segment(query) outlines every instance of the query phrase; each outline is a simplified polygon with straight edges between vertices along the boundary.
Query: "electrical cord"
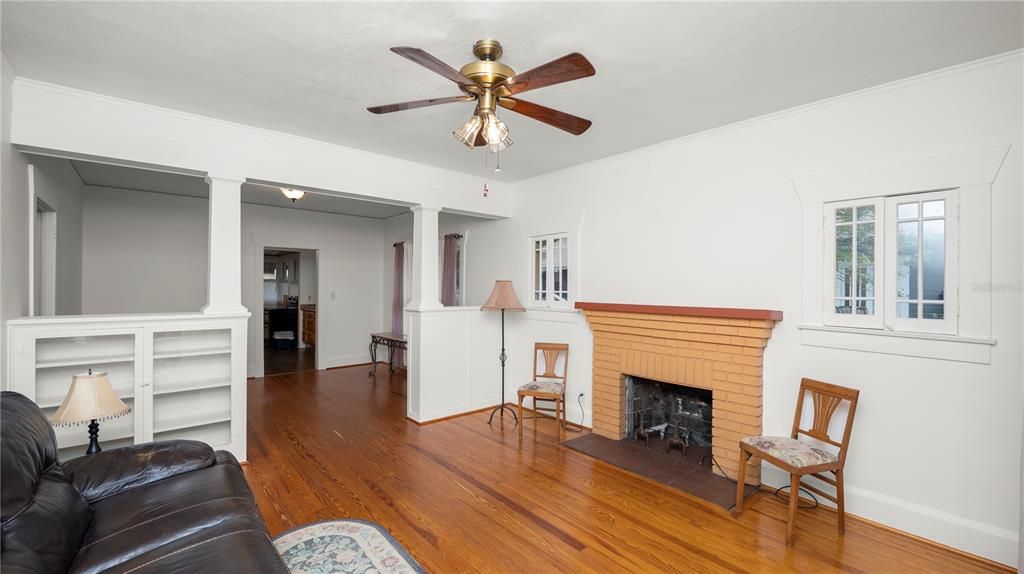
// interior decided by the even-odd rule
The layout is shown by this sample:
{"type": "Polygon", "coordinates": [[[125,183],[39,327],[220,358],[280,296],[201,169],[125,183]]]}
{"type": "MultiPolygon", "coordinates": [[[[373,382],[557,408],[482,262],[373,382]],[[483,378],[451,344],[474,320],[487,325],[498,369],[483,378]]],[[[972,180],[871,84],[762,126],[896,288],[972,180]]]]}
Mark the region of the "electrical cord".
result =
{"type": "Polygon", "coordinates": [[[574,427],[575,423],[565,423],[565,430],[569,432],[577,433],[582,432],[583,428],[584,413],[583,404],[583,397],[582,393],[578,395],[578,403],[580,407],[581,417],[580,423],[574,427]]]}
{"type": "MultiPolygon", "coordinates": [[[[805,509],[811,509],[819,507],[819,502],[815,494],[800,486],[799,491],[807,494],[812,499],[813,503],[810,505],[806,505],[800,504],[800,499],[798,495],[798,508],[805,509]]],[[[790,484],[775,488],[772,494],[776,497],[788,502],[788,497],[780,496],[781,491],[791,488],[790,484]]],[[[720,465],[714,455],[709,455],[713,464],[717,467],[724,477],[730,480],[736,481],[728,476],[724,470],[720,465]]],[[[766,490],[762,485],[758,485],[757,490],[766,490]]]]}

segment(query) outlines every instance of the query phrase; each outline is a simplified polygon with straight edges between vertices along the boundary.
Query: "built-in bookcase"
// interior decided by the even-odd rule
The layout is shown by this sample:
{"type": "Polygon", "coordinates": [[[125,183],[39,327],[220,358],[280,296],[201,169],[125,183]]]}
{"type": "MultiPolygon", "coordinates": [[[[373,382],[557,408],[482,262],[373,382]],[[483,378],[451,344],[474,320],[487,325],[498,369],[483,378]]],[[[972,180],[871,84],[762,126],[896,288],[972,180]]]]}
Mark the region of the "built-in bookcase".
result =
{"type": "MultiPolygon", "coordinates": [[[[48,317],[14,320],[9,323],[10,344],[8,362],[10,387],[36,401],[49,416],[62,402],[74,374],[92,370],[106,372],[116,393],[133,409],[129,415],[101,422],[100,439],[104,449],[157,440],[184,439],[199,440],[232,452],[242,461],[245,456],[245,341],[246,315],[216,316],[192,314],[130,316],[48,317]]],[[[88,442],[86,425],[55,428],[62,460],[83,454],[88,442]]]]}

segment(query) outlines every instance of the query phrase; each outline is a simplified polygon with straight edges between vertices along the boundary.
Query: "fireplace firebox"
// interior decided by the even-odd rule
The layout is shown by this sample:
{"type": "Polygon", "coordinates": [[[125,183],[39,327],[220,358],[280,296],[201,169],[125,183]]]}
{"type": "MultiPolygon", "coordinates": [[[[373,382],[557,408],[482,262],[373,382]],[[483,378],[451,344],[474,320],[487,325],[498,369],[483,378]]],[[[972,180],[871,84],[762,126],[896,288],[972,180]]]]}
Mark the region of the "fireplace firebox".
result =
{"type": "Polygon", "coordinates": [[[626,437],[634,439],[641,439],[649,442],[651,438],[665,440],[666,448],[681,447],[685,455],[688,446],[693,445],[710,448],[712,444],[712,392],[706,389],[658,381],[641,377],[625,375],[626,404],[625,419],[626,437]]]}

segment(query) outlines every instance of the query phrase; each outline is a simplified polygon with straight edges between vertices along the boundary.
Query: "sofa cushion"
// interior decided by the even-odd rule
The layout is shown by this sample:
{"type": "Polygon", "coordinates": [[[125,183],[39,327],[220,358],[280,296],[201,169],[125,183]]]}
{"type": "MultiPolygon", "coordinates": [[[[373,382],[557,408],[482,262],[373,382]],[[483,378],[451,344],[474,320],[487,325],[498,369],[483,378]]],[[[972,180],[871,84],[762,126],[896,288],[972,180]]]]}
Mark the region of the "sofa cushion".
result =
{"type": "Polygon", "coordinates": [[[289,571],[264,530],[260,529],[240,530],[203,538],[165,553],[142,555],[110,569],[107,574],[159,574],[182,573],[229,572],[242,574],[257,573],[275,573],[288,574],[289,571]]]}
{"type": "Polygon", "coordinates": [[[36,405],[20,394],[5,392],[0,397],[0,413],[2,445],[2,465],[0,469],[0,482],[2,486],[2,556],[0,568],[4,573],[31,572],[35,573],[66,572],[74,558],[94,513],[79,492],[74,488],[57,463],[56,443],[51,425],[36,405]]]}
{"type": "Polygon", "coordinates": [[[218,454],[219,464],[165,479],[111,496],[94,503],[95,519],[71,568],[74,573],[102,572],[111,569],[116,571],[130,563],[135,565],[155,560],[198,544],[202,541],[232,533],[252,531],[265,532],[265,527],[239,466],[230,455],[218,454]]]}
{"type": "Polygon", "coordinates": [[[215,463],[215,452],[209,445],[198,441],[186,440],[171,440],[144,444],[104,451],[65,462],[63,466],[65,473],[90,504],[107,497],[176,475],[211,466],[215,463]]]}
{"type": "Polygon", "coordinates": [[[26,397],[6,390],[0,396],[0,421],[2,425],[2,464],[0,468],[2,475],[2,498],[0,502],[0,511],[4,524],[12,516],[21,512],[30,502],[45,471],[57,463],[57,449],[55,436],[51,423],[34,403],[26,397]]]}

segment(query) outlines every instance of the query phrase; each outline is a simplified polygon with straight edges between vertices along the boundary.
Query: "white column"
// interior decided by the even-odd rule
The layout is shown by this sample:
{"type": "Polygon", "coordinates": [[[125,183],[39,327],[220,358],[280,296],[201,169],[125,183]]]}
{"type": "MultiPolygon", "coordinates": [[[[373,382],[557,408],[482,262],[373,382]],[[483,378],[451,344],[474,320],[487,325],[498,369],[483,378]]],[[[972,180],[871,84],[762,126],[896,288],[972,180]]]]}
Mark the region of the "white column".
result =
{"type": "Polygon", "coordinates": [[[241,251],[241,190],[242,178],[210,175],[206,179],[210,189],[208,226],[208,301],[202,312],[211,314],[245,312],[242,302],[241,251]]]}
{"type": "Polygon", "coordinates": [[[439,208],[420,206],[411,208],[414,217],[413,231],[412,296],[408,309],[420,310],[441,308],[438,285],[439,277],[438,262],[438,218],[439,208]]]}

